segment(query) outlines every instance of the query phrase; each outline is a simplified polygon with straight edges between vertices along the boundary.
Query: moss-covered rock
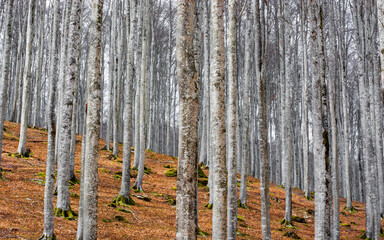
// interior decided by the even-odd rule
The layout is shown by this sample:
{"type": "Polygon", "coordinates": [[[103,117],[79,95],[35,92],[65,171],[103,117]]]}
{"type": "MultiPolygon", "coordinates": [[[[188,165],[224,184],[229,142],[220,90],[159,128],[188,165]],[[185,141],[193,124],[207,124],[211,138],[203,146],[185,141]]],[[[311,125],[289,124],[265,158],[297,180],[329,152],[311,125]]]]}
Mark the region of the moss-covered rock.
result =
{"type": "Polygon", "coordinates": [[[294,228],[293,222],[290,222],[285,219],[282,219],[281,222],[281,224],[285,226],[286,227],[290,228],[294,228]]]}
{"type": "Polygon", "coordinates": [[[109,205],[111,207],[117,208],[115,207],[119,206],[126,207],[131,205],[135,205],[135,201],[129,196],[130,197],[125,197],[119,194],[119,195],[115,197],[109,205]]]}
{"type": "Polygon", "coordinates": [[[171,165],[167,164],[168,165],[164,165],[164,168],[173,168],[171,165]]]}
{"type": "Polygon", "coordinates": [[[54,208],[54,215],[59,217],[63,217],[67,219],[68,220],[76,220],[76,218],[77,214],[70,209],[66,210],[65,210],[58,208],[54,208]]]}
{"type": "Polygon", "coordinates": [[[168,177],[176,177],[177,175],[177,170],[172,168],[173,169],[168,169],[170,170],[166,171],[165,175],[168,177]]]}

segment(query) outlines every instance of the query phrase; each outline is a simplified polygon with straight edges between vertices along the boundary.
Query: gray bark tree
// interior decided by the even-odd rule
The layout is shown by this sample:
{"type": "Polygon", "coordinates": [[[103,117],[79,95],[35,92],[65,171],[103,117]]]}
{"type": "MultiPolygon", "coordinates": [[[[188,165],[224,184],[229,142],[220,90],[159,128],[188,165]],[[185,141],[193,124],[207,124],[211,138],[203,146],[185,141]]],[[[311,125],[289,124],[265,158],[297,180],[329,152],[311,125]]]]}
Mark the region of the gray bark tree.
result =
{"type": "Polygon", "coordinates": [[[87,96],[88,108],[86,138],[87,139],[85,153],[84,180],[84,189],[83,212],[84,229],[82,239],[93,240],[97,240],[97,206],[98,166],[99,144],[101,93],[101,74],[100,67],[101,45],[102,12],[103,6],[103,0],[96,0],[92,2],[91,9],[90,43],[89,47],[87,83],[87,96]]]}
{"type": "Polygon", "coordinates": [[[236,239],[237,223],[237,150],[236,136],[237,116],[237,73],[236,44],[237,26],[236,28],[237,21],[236,8],[237,6],[236,1],[228,1],[228,18],[229,22],[228,31],[228,42],[227,51],[228,61],[227,65],[228,73],[228,91],[227,124],[227,139],[228,175],[228,198],[227,202],[228,214],[227,223],[228,227],[228,231],[227,235],[228,239],[236,239]]]}
{"type": "Polygon", "coordinates": [[[6,6],[5,13],[5,22],[4,24],[6,27],[5,42],[4,40],[2,59],[1,57],[2,63],[1,67],[0,90],[0,178],[2,178],[2,169],[1,164],[2,156],[1,158],[2,150],[3,138],[4,122],[6,114],[6,108],[7,96],[9,77],[10,67],[11,63],[10,62],[12,35],[12,25],[13,11],[12,13],[13,5],[14,0],[10,0],[6,6]]]}
{"type": "Polygon", "coordinates": [[[25,54],[26,52],[25,58],[23,78],[23,92],[21,112],[21,119],[20,136],[19,145],[17,151],[17,153],[24,156],[27,152],[26,144],[27,138],[28,118],[30,98],[31,73],[32,57],[32,45],[34,34],[34,28],[33,30],[34,22],[34,14],[35,2],[34,0],[30,0],[28,4],[28,19],[26,37],[26,45],[25,54]]]}
{"type": "Polygon", "coordinates": [[[197,177],[198,147],[198,73],[196,70],[194,55],[194,47],[193,43],[194,35],[195,1],[189,0],[179,2],[177,10],[177,23],[176,38],[177,73],[179,84],[179,129],[179,150],[177,184],[176,203],[176,239],[197,239],[197,177]]]}
{"type": "Polygon", "coordinates": [[[210,88],[211,96],[210,100],[211,112],[211,144],[212,154],[211,159],[213,167],[209,170],[213,172],[213,198],[214,200],[212,218],[212,239],[226,239],[227,235],[227,198],[226,153],[225,138],[226,140],[225,121],[225,103],[224,99],[225,81],[225,60],[224,37],[224,11],[223,0],[211,0],[211,38],[212,36],[211,48],[212,60],[210,68],[210,88]]]}

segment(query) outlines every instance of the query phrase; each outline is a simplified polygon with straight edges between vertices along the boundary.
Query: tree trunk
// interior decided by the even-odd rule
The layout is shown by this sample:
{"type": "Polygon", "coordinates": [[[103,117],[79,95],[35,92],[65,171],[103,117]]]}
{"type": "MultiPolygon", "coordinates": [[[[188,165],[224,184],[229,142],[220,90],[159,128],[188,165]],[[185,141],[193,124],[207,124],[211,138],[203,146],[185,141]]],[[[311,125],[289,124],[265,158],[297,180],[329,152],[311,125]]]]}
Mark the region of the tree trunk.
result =
{"type": "Polygon", "coordinates": [[[237,115],[237,76],[236,41],[236,28],[237,21],[236,18],[236,1],[230,1],[228,4],[228,16],[229,20],[228,33],[228,45],[227,49],[228,63],[227,67],[228,73],[228,93],[227,122],[228,156],[228,204],[228,217],[227,221],[228,229],[228,239],[236,239],[237,223],[237,151],[236,135],[237,115]]]}
{"type": "Polygon", "coordinates": [[[8,87],[10,67],[11,64],[10,59],[10,55],[12,35],[12,27],[13,11],[12,13],[13,5],[13,0],[10,0],[8,4],[6,5],[5,20],[6,31],[4,44],[3,48],[1,71],[2,74],[0,80],[1,85],[0,86],[0,180],[2,177],[2,170],[1,166],[2,156],[1,158],[2,152],[3,134],[4,126],[4,122],[6,114],[6,107],[8,87]]]}
{"type": "Polygon", "coordinates": [[[54,223],[53,200],[53,195],[55,176],[54,178],[55,166],[55,135],[56,131],[55,126],[55,105],[56,93],[57,77],[58,55],[58,36],[60,17],[60,0],[55,0],[53,4],[54,11],[52,31],[52,38],[50,43],[49,80],[49,86],[48,111],[47,117],[48,135],[48,144],[46,168],[45,190],[44,201],[44,229],[43,236],[39,239],[54,239],[54,223]]]}
{"type": "Polygon", "coordinates": [[[73,101],[75,93],[75,86],[77,85],[79,73],[79,59],[80,53],[79,49],[80,41],[80,26],[81,4],[81,0],[74,0],[71,5],[71,10],[69,22],[69,31],[70,41],[68,41],[69,44],[67,64],[68,63],[65,82],[65,90],[61,112],[61,125],[59,141],[58,164],[58,176],[57,180],[58,192],[58,197],[56,209],[56,214],[60,212],[71,212],[69,197],[69,183],[71,163],[70,162],[70,149],[72,125],[73,105],[73,101]]]}
{"type": "Polygon", "coordinates": [[[17,153],[22,155],[26,154],[26,143],[27,137],[28,119],[30,96],[31,75],[32,55],[32,45],[34,32],[33,28],[34,14],[35,0],[30,0],[28,4],[28,18],[26,38],[26,47],[25,52],[26,52],[24,68],[23,81],[23,92],[21,114],[21,119],[20,136],[19,145],[17,151],[17,153]]]}
{"type": "Polygon", "coordinates": [[[92,1],[91,10],[90,41],[88,63],[88,72],[87,87],[88,95],[87,99],[88,105],[88,111],[87,122],[85,159],[84,174],[84,204],[83,208],[84,218],[84,230],[83,239],[92,240],[97,240],[97,202],[98,170],[99,135],[100,123],[101,88],[101,75],[100,66],[101,44],[102,11],[103,7],[103,1],[99,0],[92,1]]]}
{"type": "Polygon", "coordinates": [[[142,4],[145,4],[143,10],[143,21],[142,48],[141,62],[140,87],[140,128],[138,132],[140,138],[139,145],[139,152],[135,151],[135,154],[139,154],[140,157],[138,167],[138,175],[133,188],[143,191],[142,185],[144,172],[145,152],[145,119],[146,93],[147,69],[148,49],[148,45],[149,41],[148,40],[149,26],[149,22],[150,18],[148,8],[149,10],[149,0],[147,0],[142,4]]]}
{"type": "Polygon", "coordinates": [[[213,195],[214,200],[212,218],[212,239],[226,239],[227,235],[227,187],[226,164],[226,150],[225,141],[226,137],[225,124],[225,103],[224,99],[225,81],[225,60],[224,37],[224,23],[223,19],[224,11],[223,0],[211,0],[211,25],[212,43],[211,41],[212,56],[210,84],[211,99],[210,103],[211,107],[211,138],[212,154],[211,158],[213,167],[209,170],[213,172],[213,195]]]}
{"type": "Polygon", "coordinates": [[[177,16],[177,31],[176,35],[177,53],[177,71],[179,83],[179,129],[179,159],[177,181],[176,206],[176,239],[197,239],[197,215],[198,211],[197,204],[197,173],[198,151],[198,73],[195,64],[193,43],[194,31],[195,7],[195,1],[185,0],[178,3],[177,16]]]}

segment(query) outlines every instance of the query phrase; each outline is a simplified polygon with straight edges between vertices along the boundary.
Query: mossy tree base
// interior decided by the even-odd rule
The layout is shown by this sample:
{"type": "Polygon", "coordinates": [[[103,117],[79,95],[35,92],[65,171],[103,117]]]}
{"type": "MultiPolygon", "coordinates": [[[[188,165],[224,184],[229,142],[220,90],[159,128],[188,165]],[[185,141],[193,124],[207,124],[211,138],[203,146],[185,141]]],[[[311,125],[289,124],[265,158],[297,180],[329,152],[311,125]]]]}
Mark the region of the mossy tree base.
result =
{"type": "Polygon", "coordinates": [[[56,240],[56,236],[53,234],[53,236],[49,236],[49,235],[44,234],[37,240],[56,240]]]}
{"type": "Polygon", "coordinates": [[[118,206],[127,207],[131,205],[135,205],[135,201],[129,196],[130,197],[125,197],[119,194],[118,196],[114,197],[112,201],[109,205],[109,206],[114,207],[118,206]]]}
{"type": "Polygon", "coordinates": [[[80,184],[80,180],[74,175],[73,176],[69,181],[70,185],[80,184]]]}
{"type": "Polygon", "coordinates": [[[63,217],[67,219],[68,220],[76,220],[76,218],[77,214],[70,209],[68,210],[63,210],[59,208],[54,208],[54,215],[59,217],[63,217]]]}
{"type": "Polygon", "coordinates": [[[249,209],[249,208],[246,203],[241,203],[241,202],[240,198],[237,203],[238,203],[238,208],[249,209]]]}
{"type": "Polygon", "coordinates": [[[144,191],[142,187],[143,186],[137,186],[136,184],[131,188],[134,189],[136,193],[140,192],[144,193],[144,191]]]}
{"type": "Polygon", "coordinates": [[[352,205],[352,207],[345,207],[344,209],[349,213],[356,213],[356,207],[355,209],[352,205]]]}
{"type": "Polygon", "coordinates": [[[288,228],[295,228],[293,222],[290,222],[285,219],[282,219],[281,222],[281,224],[288,228]]]}

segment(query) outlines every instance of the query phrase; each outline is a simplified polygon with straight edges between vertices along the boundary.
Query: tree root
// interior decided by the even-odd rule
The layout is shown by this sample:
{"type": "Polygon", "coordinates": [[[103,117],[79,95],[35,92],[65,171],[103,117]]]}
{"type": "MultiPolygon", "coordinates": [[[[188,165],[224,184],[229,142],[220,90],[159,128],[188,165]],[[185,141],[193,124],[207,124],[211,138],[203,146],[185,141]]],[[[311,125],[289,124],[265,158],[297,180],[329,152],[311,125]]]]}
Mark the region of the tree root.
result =
{"type": "Polygon", "coordinates": [[[55,208],[54,211],[54,215],[59,217],[63,217],[67,219],[68,220],[76,220],[76,216],[78,216],[77,214],[70,209],[66,210],[63,210],[59,208],[55,208]]]}
{"type": "Polygon", "coordinates": [[[143,186],[136,186],[139,185],[135,183],[133,187],[131,188],[135,190],[135,192],[143,192],[144,194],[144,191],[142,187],[143,186]]]}
{"type": "Polygon", "coordinates": [[[71,179],[69,181],[70,185],[80,184],[80,181],[74,174],[71,179]]]}
{"type": "Polygon", "coordinates": [[[281,222],[281,224],[285,226],[286,227],[294,229],[295,228],[292,222],[287,221],[286,219],[282,219],[281,222]]]}
{"type": "Polygon", "coordinates": [[[116,208],[114,207],[118,206],[126,207],[130,205],[135,205],[135,201],[130,197],[132,196],[125,197],[120,194],[115,197],[114,197],[112,201],[109,205],[110,206],[116,208]]]}
{"type": "Polygon", "coordinates": [[[249,209],[249,208],[246,203],[241,203],[241,201],[239,198],[238,203],[238,208],[249,209]]]}
{"type": "Polygon", "coordinates": [[[345,207],[344,209],[349,213],[356,213],[356,207],[355,209],[352,205],[352,207],[345,207]]]}

